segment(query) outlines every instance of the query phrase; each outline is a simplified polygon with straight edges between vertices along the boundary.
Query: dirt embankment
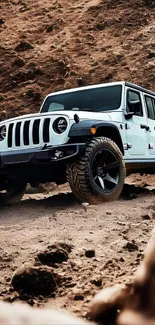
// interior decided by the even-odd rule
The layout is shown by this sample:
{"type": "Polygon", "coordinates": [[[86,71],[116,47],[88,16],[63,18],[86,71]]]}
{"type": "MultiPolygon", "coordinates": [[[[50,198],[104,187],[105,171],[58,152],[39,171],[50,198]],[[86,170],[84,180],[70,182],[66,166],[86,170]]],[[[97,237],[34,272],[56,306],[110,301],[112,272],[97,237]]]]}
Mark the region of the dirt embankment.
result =
{"type": "Polygon", "coordinates": [[[155,42],[154,38],[155,28],[155,6],[154,1],[139,0],[126,2],[122,0],[90,0],[85,1],[81,0],[73,1],[61,0],[57,1],[41,0],[32,1],[14,0],[1,0],[0,11],[0,119],[17,115],[38,111],[41,101],[46,94],[55,90],[110,81],[125,80],[134,82],[154,90],[155,54],[155,42]]]}

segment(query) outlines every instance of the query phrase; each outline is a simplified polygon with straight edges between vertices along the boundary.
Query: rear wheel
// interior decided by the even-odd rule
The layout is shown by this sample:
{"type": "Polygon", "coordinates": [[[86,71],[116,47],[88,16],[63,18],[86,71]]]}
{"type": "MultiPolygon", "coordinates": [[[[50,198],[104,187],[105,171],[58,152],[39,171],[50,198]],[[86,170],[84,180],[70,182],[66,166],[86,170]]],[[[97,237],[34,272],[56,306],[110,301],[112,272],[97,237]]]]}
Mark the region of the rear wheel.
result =
{"type": "Polygon", "coordinates": [[[19,203],[23,196],[25,191],[26,185],[27,184],[17,182],[15,183],[10,183],[7,181],[6,181],[2,183],[4,184],[0,184],[0,205],[7,205],[12,204],[19,203]]]}
{"type": "Polygon", "coordinates": [[[73,193],[79,200],[83,202],[85,201],[94,204],[99,203],[103,201],[111,201],[116,199],[120,194],[123,188],[126,173],[125,170],[125,165],[122,154],[118,146],[111,139],[104,137],[98,137],[93,139],[87,144],[84,157],[77,161],[72,163],[68,166],[67,173],[67,179],[69,183],[73,193]]]}

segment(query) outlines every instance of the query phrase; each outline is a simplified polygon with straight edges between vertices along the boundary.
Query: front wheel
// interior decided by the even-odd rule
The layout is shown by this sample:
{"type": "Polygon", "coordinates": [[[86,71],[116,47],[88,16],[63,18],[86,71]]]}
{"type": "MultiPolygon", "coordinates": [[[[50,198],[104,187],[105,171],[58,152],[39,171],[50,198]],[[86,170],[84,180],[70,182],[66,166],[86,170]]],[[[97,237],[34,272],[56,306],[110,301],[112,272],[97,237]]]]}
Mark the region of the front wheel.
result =
{"type": "Polygon", "coordinates": [[[108,138],[104,137],[98,137],[94,138],[87,144],[85,154],[80,160],[73,162],[68,166],[67,171],[67,179],[69,183],[73,193],[80,201],[84,202],[88,202],[92,204],[96,204],[105,201],[111,201],[117,199],[122,191],[126,174],[125,164],[123,158],[123,156],[119,148],[114,141],[108,138]]]}

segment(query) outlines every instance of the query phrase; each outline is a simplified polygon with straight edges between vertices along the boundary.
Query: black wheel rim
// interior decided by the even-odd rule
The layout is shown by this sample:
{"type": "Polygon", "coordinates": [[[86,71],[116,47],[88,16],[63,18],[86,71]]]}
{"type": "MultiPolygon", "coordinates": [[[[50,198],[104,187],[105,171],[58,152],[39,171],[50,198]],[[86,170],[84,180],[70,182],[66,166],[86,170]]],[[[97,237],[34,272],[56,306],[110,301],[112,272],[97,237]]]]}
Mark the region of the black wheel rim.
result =
{"type": "Polygon", "coordinates": [[[120,175],[119,170],[119,162],[117,157],[116,156],[111,150],[105,148],[100,150],[99,150],[93,158],[92,165],[92,169],[93,179],[98,188],[104,193],[108,193],[114,190],[117,186],[119,182],[120,175]]]}

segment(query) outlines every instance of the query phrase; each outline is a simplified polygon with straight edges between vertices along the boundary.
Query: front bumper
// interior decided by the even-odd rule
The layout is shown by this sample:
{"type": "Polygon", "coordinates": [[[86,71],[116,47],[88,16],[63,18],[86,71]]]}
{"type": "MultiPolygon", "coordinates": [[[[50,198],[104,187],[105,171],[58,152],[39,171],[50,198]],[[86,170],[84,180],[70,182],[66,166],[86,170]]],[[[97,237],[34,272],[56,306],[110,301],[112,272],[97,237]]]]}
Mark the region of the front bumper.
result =
{"type": "Polygon", "coordinates": [[[48,164],[60,162],[65,163],[65,162],[74,158],[77,158],[83,155],[85,150],[85,146],[84,142],[79,144],[68,144],[57,146],[45,146],[41,148],[31,149],[21,150],[2,152],[0,152],[0,169],[3,169],[4,167],[13,165],[14,166],[20,164],[28,164],[32,165],[48,163],[48,164]]]}

